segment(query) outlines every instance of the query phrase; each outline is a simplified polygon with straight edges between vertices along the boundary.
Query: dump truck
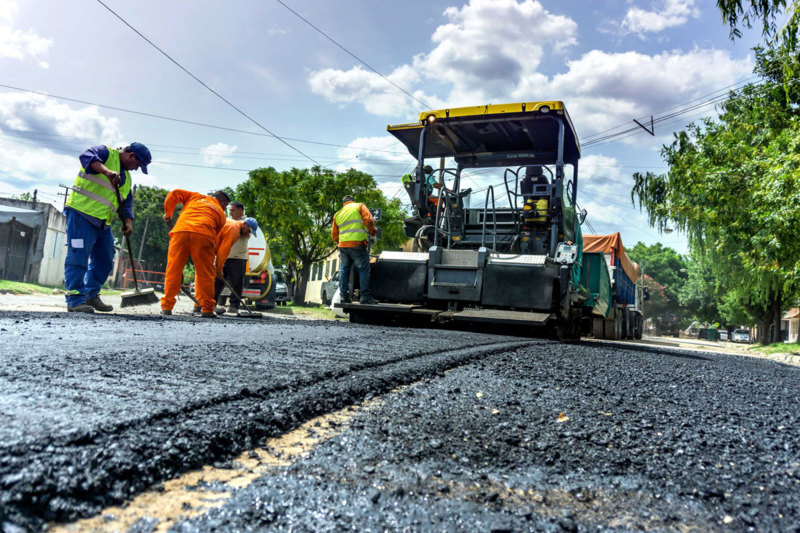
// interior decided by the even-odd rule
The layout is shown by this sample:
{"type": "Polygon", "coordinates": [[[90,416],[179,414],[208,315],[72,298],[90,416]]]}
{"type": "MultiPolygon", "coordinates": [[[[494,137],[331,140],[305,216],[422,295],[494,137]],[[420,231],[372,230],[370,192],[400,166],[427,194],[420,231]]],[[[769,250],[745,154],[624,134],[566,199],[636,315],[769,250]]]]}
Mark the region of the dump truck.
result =
{"type": "Polygon", "coordinates": [[[583,256],[581,276],[581,285],[586,291],[587,298],[584,302],[583,329],[584,334],[591,333],[595,338],[606,339],[642,339],[644,323],[642,307],[644,297],[643,284],[638,265],[630,260],[624,248],[619,232],[609,235],[583,235],[583,256]]]}
{"type": "Polygon", "coordinates": [[[444,324],[448,322],[507,325],[522,328],[544,328],[560,339],[574,339],[580,337],[585,293],[581,288],[582,231],[580,227],[587,213],[576,209],[580,146],[569,115],[561,100],[454,108],[422,112],[414,123],[387,126],[387,131],[404,144],[417,163],[415,172],[403,182],[412,205],[412,214],[404,220],[406,235],[413,240],[412,252],[383,251],[371,264],[370,288],[379,305],[343,304],[351,322],[444,324]],[[477,191],[464,187],[466,181],[480,173],[502,175],[502,181],[477,191]]]}

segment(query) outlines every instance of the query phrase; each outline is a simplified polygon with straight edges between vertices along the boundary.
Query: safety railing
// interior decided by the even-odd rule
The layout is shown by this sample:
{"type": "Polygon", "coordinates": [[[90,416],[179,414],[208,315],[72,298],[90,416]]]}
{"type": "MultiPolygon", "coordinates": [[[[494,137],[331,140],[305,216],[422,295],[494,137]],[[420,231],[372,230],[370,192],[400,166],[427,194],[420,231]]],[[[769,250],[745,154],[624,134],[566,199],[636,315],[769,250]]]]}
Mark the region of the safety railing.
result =
{"type": "MultiPolygon", "coordinates": [[[[150,288],[158,288],[160,285],[162,292],[165,281],[165,272],[144,270],[136,269],[137,277],[137,281],[139,285],[143,285],[150,288]],[[150,279],[145,278],[145,274],[149,274],[150,279]]],[[[127,289],[129,279],[132,279],[132,272],[130,268],[128,268],[124,271],[123,278],[123,290],[127,289]]]]}
{"type": "Polygon", "coordinates": [[[487,189],[483,213],[481,240],[481,248],[485,247],[486,228],[487,218],[488,203],[490,196],[492,201],[493,228],[492,232],[493,236],[493,244],[492,251],[496,252],[497,238],[497,216],[493,186],[490,185],[487,189]]]}

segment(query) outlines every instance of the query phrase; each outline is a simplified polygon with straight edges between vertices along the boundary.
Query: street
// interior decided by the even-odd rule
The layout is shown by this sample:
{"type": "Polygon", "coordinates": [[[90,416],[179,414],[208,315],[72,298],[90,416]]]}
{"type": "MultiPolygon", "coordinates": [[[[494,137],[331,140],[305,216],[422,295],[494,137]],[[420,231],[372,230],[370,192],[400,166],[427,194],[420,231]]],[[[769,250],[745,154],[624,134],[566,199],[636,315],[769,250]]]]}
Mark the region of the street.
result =
{"type": "Polygon", "coordinates": [[[731,355],[604,343],[561,344],[553,341],[453,331],[372,327],[331,321],[223,318],[213,321],[181,316],[75,316],[62,313],[1,312],[0,374],[2,417],[0,428],[0,521],[5,532],[59,527],[69,531],[359,530],[586,531],[595,529],[716,530],[792,530],[800,521],[800,461],[797,456],[800,369],[775,362],[731,355]]]}

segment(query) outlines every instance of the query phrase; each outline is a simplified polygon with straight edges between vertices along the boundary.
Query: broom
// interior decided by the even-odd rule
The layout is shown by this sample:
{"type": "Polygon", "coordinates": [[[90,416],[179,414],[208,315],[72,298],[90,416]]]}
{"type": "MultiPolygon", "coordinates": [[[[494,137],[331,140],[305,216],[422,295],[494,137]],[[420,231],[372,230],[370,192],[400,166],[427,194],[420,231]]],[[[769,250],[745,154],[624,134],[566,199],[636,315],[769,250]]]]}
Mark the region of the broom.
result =
{"type": "MultiPolygon", "coordinates": [[[[150,305],[160,302],[153,288],[144,289],[140,291],[138,287],[138,283],[130,239],[123,236],[126,242],[131,262],[131,267],[134,283],[134,290],[122,293],[121,298],[121,308],[127,307],[145,305],[150,305]]],[[[124,226],[124,217],[122,211],[122,198],[116,182],[114,185],[119,205],[117,212],[124,226]]]]}

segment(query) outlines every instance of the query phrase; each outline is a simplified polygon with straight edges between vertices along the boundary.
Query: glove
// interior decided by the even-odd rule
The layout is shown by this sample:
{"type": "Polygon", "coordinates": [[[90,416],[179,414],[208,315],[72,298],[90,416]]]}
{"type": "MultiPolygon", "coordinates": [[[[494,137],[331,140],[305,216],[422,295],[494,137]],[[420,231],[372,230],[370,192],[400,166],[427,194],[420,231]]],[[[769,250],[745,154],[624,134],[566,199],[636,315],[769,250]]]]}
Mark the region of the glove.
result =
{"type": "Polygon", "coordinates": [[[370,236],[369,240],[369,244],[372,246],[378,245],[377,244],[377,237],[375,236],[370,236]]]}

